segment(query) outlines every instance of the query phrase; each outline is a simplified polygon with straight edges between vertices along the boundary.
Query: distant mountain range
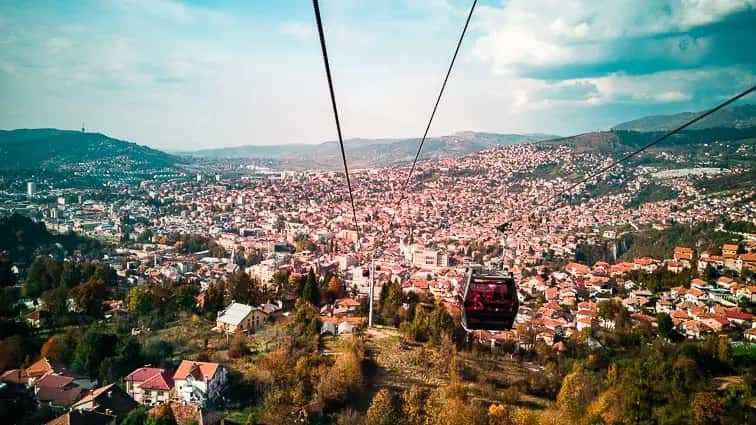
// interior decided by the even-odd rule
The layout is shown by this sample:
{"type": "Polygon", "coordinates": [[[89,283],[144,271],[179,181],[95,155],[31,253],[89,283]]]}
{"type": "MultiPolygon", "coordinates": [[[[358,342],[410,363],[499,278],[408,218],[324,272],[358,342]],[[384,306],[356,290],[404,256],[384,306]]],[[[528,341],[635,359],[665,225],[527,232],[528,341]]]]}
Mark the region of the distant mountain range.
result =
{"type": "MultiPolygon", "coordinates": [[[[0,170],[26,170],[98,167],[102,170],[152,170],[171,166],[195,159],[202,160],[237,159],[263,160],[282,168],[305,169],[342,169],[338,142],[332,141],[316,144],[298,144],[232,147],[183,152],[173,155],[141,145],[108,137],[102,134],[52,129],[19,129],[0,132],[0,170]]],[[[564,138],[547,134],[504,134],[473,132],[461,132],[446,136],[426,139],[421,158],[435,160],[461,156],[490,148],[520,143],[538,142],[548,145],[561,144],[571,146],[577,150],[601,153],[613,153],[627,151],[651,140],[698,114],[689,112],[683,114],[651,116],[619,124],[608,131],[587,133],[564,138]]],[[[717,140],[736,140],[756,138],[756,104],[726,108],[667,141],[661,146],[680,146],[717,140]]],[[[349,139],[345,143],[349,165],[354,168],[367,168],[387,166],[410,162],[414,157],[420,139],[349,139]]]]}
{"type": "Polygon", "coordinates": [[[148,147],[125,141],[119,140],[97,133],[51,129],[20,129],[11,131],[0,130],[0,170],[20,170],[57,169],[62,166],[86,165],[88,163],[103,165],[108,162],[115,166],[127,166],[131,169],[156,169],[176,164],[177,157],[148,147]]]}
{"type": "MultiPolygon", "coordinates": [[[[689,127],[690,130],[698,130],[716,128],[738,128],[738,129],[756,126],[756,105],[747,105],[725,108],[689,127]]],[[[620,130],[644,132],[667,131],[671,130],[694,118],[702,112],[698,112],[687,112],[669,115],[663,115],[649,116],[619,124],[613,127],[612,130],[620,130]]]]}
{"type": "MultiPolygon", "coordinates": [[[[331,168],[338,169],[342,166],[338,142],[330,141],[318,144],[295,144],[260,146],[256,145],[202,150],[182,153],[194,157],[219,159],[228,158],[270,159],[279,161],[284,166],[311,168],[331,168]]],[[[461,156],[489,148],[514,144],[540,141],[559,137],[546,134],[504,134],[473,132],[460,132],[451,135],[426,139],[422,153],[422,159],[441,159],[461,156]]],[[[414,158],[420,139],[350,139],[345,141],[346,152],[351,168],[367,168],[394,165],[410,161],[414,158]]]]}

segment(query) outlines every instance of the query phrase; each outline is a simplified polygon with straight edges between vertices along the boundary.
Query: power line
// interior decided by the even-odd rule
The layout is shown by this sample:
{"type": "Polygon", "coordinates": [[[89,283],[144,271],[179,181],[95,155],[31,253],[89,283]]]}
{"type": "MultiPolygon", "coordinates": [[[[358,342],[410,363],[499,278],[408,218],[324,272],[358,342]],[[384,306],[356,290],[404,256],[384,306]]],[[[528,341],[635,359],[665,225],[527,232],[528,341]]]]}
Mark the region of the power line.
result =
{"type": "Polygon", "coordinates": [[[557,197],[565,194],[584,183],[602,174],[617,165],[624,162],[672,136],[677,133],[701,120],[722,109],[736,101],[746,96],[756,90],[756,86],[753,86],[748,89],[731,98],[715,107],[699,115],[693,119],[668,132],[655,140],[628,154],[621,158],[604,167],[585,178],[565,189],[556,193],[547,199],[544,203],[545,205],[557,197]]]}
{"type": "MultiPolygon", "coordinates": [[[[423,147],[443,94],[463,41],[476,6],[478,0],[474,0],[472,4],[460,36],[450,63],[427,124],[406,179],[402,187],[400,197],[392,213],[389,223],[389,230],[400,207],[402,202],[405,198],[407,191],[423,147]]],[[[382,232],[379,243],[374,245],[374,252],[382,243],[383,236],[386,232],[382,232]]]]}
{"type": "Polygon", "coordinates": [[[357,233],[357,240],[359,245],[360,237],[360,231],[357,219],[356,210],[345,150],[341,129],[337,106],[335,96],[330,68],[325,39],[324,34],[318,0],[313,0],[313,4],[321,48],[328,84],[333,112],[335,120],[342,159],[347,183],[354,222],[357,233]]]}

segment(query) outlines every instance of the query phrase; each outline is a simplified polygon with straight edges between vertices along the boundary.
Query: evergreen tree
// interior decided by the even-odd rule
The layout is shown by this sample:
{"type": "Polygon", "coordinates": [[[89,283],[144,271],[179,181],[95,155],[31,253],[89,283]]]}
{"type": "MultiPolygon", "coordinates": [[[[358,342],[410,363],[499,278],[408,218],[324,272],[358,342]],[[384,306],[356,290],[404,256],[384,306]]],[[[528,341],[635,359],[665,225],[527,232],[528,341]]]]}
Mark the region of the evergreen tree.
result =
{"type": "Polygon", "coordinates": [[[315,275],[312,269],[310,269],[307,276],[302,292],[302,298],[310,303],[315,306],[319,306],[320,300],[320,294],[315,275]]]}
{"type": "Polygon", "coordinates": [[[659,334],[666,338],[670,338],[674,331],[674,325],[672,320],[669,314],[663,313],[659,313],[656,317],[657,319],[659,334]]]}

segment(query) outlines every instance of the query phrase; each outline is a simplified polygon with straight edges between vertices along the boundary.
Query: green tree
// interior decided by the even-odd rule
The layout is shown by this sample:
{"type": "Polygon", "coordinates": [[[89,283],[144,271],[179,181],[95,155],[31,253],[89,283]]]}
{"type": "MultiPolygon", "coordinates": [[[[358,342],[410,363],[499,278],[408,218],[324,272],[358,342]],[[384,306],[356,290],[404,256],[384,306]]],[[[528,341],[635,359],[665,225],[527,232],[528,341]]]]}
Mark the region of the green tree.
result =
{"type": "Polygon", "coordinates": [[[253,305],[257,305],[262,302],[260,294],[251,278],[244,271],[238,271],[231,275],[226,282],[226,287],[230,300],[241,303],[253,305]]]}
{"type": "Polygon", "coordinates": [[[91,326],[84,334],[79,341],[76,348],[71,366],[74,371],[92,376],[97,376],[100,369],[100,365],[105,358],[110,357],[114,355],[118,343],[118,339],[115,335],[103,332],[91,326]]]}
{"type": "Polygon", "coordinates": [[[16,283],[16,275],[12,271],[13,262],[9,258],[2,256],[4,257],[0,257],[0,288],[15,285],[16,283]]]}
{"type": "Polygon", "coordinates": [[[147,420],[147,408],[143,406],[140,406],[130,412],[118,425],[144,425],[147,420]]]}
{"type": "Polygon", "coordinates": [[[63,285],[47,291],[42,294],[41,298],[46,310],[49,314],[52,322],[56,324],[64,324],[69,312],[68,309],[69,290],[63,285]]]}
{"type": "Polygon", "coordinates": [[[40,256],[35,258],[30,267],[27,276],[25,284],[26,296],[35,298],[40,296],[45,291],[57,287],[60,281],[61,271],[61,266],[59,262],[51,258],[43,256],[40,256]]]}
{"type": "Polygon", "coordinates": [[[225,283],[221,281],[209,287],[205,294],[204,304],[203,308],[207,313],[211,315],[215,315],[218,311],[224,308],[225,304],[224,298],[225,290],[225,283]]]}
{"type": "Polygon", "coordinates": [[[319,306],[320,302],[320,294],[315,275],[312,269],[309,269],[307,277],[304,287],[302,291],[302,298],[308,301],[315,306],[319,306]]]}
{"type": "Polygon", "coordinates": [[[179,307],[186,311],[192,311],[197,304],[196,297],[199,293],[198,288],[193,285],[189,284],[180,286],[176,292],[176,302],[179,307]]]}
{"type": "Polygon", "coordinates": [[[669,314],[665,313],[660,313],[656,315],[659,333],[663,338],[669,338],[673,335],[675,331],[673,322],[669,314]]]}
{"type": "Polygon", "coordinates": [[[81,273],[78,264],[72,261],[64,261],[60,278],[60,284],[68,288],[72,288],[78,285],[81,281],[81,273]]]}

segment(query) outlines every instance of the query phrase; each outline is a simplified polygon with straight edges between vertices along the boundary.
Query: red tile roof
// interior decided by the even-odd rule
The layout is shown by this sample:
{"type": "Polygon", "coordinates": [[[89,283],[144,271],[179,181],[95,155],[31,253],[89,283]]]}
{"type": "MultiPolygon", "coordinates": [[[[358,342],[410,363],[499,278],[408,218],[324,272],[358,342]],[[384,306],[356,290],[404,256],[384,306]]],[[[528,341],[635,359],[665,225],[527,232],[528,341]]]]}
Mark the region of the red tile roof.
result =
{"type": "Polygon", "coordinates": [[[191,374],[199,379],[202,379],[208,381],[214,376],[219,366],[217,363],[202,362],[183,360],[180,364],[173,377],[174,380],[185,379],[191,374]]]}

